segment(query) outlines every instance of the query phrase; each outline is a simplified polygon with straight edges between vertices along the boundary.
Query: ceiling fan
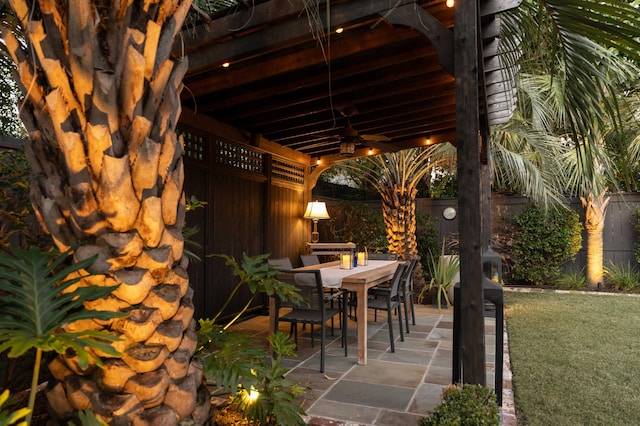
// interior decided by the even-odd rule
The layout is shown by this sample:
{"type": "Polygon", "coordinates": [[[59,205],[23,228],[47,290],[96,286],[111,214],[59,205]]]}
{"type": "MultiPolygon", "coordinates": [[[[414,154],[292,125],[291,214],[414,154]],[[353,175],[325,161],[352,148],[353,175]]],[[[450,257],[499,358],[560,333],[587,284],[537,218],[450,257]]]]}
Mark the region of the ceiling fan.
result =
{"type": "Polygon", "coordinates": [[[330,137],[339,139],[340,145],[339,155],[343,157],[353,157],[356,145],[362,145],[379,149],[384,152],[393,152],[398,151],[398,148],[386,142],[391,142],[391,139],[383,135],[360,134],[352,126],[350,122],[350,117],[358,112],[354,106],[350,106],[343,108],[338,108],[338,110],[346,119],[346,123],[338,135],[331,135],[330,137]]]}

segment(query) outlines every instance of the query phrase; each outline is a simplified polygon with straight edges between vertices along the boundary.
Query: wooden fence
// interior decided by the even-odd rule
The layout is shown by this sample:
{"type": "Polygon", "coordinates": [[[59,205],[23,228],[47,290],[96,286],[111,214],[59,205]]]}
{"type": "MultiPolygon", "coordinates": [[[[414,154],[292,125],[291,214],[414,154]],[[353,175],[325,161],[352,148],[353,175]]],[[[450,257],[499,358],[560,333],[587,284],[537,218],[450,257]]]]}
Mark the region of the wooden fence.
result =
{"type": "MultiPolygon", "coordinates": [[[[604,234],[604,260],[605,266],[612,262],[618,265],[629,263],[633,266],[637,264],[634,254],[634,243],[638,237],[634,225],[634,213],[640,206],[640,193],[630,193],[626,194],[612,194],[606,215],[604,234]]],[[[457,198],[420,198],[415,201],[417,210],[428,213],[436,218],[435,225],[439,241],[458,232],[458,222],[457,217],[452,220],[448,220],[443,217],[443,211],[448,207],[454,207],[457,211],[457,198]]],[[[498,217],[510,217],[522,210],[531,200],[526,197],[519,197],[497,196],[493,195],[492,200],[492,224],[498,217]]],[[[575,262],[563,266],[567,270],[574,270],[578,271],[584,268],[586,264],[586,231],[582,232],[583,246],[576,257],[575,262]]],[[[579,214],[581,223],[584,223],[584,214],[580,200],[576,198],[569,201],[570,207],[579,214]]],[[[366,201],[373,209],[380,209],[380,200],[366,201]]],[[[325,199],[329,205],[336,201],[325,199]]]]}

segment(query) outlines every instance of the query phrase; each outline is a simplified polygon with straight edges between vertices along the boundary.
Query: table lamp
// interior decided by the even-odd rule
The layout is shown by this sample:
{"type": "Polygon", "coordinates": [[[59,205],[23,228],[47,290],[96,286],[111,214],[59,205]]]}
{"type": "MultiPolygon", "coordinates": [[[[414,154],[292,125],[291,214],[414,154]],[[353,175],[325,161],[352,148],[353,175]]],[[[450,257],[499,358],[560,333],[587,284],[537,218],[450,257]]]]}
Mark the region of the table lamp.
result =
{"type": "Polygon", "coordinates": [[[329,219],[330,217],[327,211],[325,202],[320,202],[316,200],[315,202],[309,202],[306,209],[305,213],[303,217],[306,219],[311,219],[313,222],[312,243],[317,243],[319,240],[319,234],[317,230],[317,224],[319,219],[329,219]]]}

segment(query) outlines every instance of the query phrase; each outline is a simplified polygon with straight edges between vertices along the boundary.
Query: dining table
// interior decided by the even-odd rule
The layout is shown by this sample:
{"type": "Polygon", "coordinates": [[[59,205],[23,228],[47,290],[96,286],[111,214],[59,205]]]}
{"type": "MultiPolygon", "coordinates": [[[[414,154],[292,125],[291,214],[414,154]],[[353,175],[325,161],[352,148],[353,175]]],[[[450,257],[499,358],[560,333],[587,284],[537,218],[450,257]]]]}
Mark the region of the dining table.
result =
{"type": "MultiPolygon", "coordinates": [[[[367,264],[354,267],[350,269],[342,269],[340,261],[333,261],[294,269],[294,271],[302,271],[319,270],[322,278],[323,288],[339,288],[356,294],[357,304],[356,308],[358,355],[358,364],[367,365],[367,328],[368,306],[368,290],[375,286],[389,281],[393,276],[398,266],[398,260],[369,260],[367,264]]],[[[274,312],[275,307],[269,311],[274,312]]]]}

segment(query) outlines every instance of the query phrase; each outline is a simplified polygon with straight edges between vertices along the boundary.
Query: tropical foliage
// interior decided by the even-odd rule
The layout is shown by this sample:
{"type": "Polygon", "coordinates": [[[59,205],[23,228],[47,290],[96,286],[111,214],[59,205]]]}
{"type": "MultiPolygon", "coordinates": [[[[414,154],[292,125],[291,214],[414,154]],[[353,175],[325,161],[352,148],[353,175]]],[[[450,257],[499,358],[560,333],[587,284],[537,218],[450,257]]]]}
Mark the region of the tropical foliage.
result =
{"type": "Polygon", "coordinates": [[[231,403],[244,417],[261,425],[283,424],[290,425],[304,425],[302,418],[304,411],[294,400],[304,391],[296,383],[284,377],[288,369],[283,366],[283,356],[295,356],[295,346],[289,340],[289,336],[279,332],[268,337],[273,356],[268,356],[265,350],[258,341],[241,332],[230,330],[231,326],[246,312],[254,297],[260,294],[279,297],[295,304],[300,304],[306,302],[296,287],[276,279],[278,271],[272,268],[267,261],[270,254],[250,256],[244,253],[240,263],[229,255],[214,255],[225,259],[225,264],[232,269],[233,274],[239,281],[227,300],[213,319],[199,319],[197,356],[203,363],[205,379],[221,388],[231,392],[231,403]],[[252,298],[238,314],[224,324],[217,323],[226,306],[242,287],[249,288],[252,298]]]}
{"type": "Polygon", "coordinates": [[[460,272],[460,260],[458,255],[445,256],[445,241],[443,241],[441,250],[439,254],[430,253],[429,258],[429,266],[428,271],[431,278],[428,286],[422,288],[418,296],[418,300],[422,300],[427,289],[435,294],[437,306],[439,307],[443,306],[443,300],[448,308],[451,304],[447,291],[454,283],[455,276],[460,272]]]}
{"type": "Polygon", "coordinates": [[[95,261],[95,257],[69,264],[70,251],[61,254],[54,250],[42,252],[36,246],[26,250],[13,248],[10,253],[0,253],[0,301],[3,307],[3,314],[0,318],[0,352],[8,351],[8,357],[19,357],[29,350],[36,349],[28,408],[33,412],[43,351],[54,351],[75,359],[80,369],[86,369],[91,365],[103,365],[97,353],[113,356],[119,355],[111,344],[119,339],[114,335],[90,326],[93,321],[106,321],[122,315],[111,312],[86,310],[82,308],[84,302],[105,297],[113,291],[115,287],[77,286],[82,277],[88,274],[83,271],[95,261]],[[75,329],[62,329],[66,325],[76,321],[84,325],[75,329]]]}
{"type": "Polygon", "coordinates": [[[27,421],[22,419],[27,418],[31,411],[29,408],[21,408],[11,412],[6,412],[3,408],[9,399],[10,394],[8,390],[4,390],[0,395],[0,426],[8,426],[16,424],[18,426],[27,426],[27,421]]]}
{"type": "Polygon", "coordinates": [[[49,236],[45,234],[39,225],[29,199],[29,180],[30,169],[23,149],[0,151],[0,246],[20,246],[24,247],[37,246],[45,250],[51,248],[53,244],[49,236]]]}
{"type": "Polygon", "coordinates": [[[522,56],[508,55],[518,66],[518,107],[511,122],[493,128],[494,181],[498,190],[508,190],[533,197],[546,207],[561,203],[565,195],[581,197],[585,211],[587,235],[587,281],[592,288],[602,281],[603,267],[602,234],[608,201],[606,191],[617,187],[630,188],[638,165],[637,146],[640,129],[632,102],[637,102],[638,70],[633,61],[638,61],[640,54],[637,45],[640,34],[640,21],[636,2],[590,0],[586,1],[525,0],[520,7],[506,14],[503,21],[503,37],[508,50],[521,52],[522,56]]]}
{"type": "Polygon", "coordinates": [[[635,266],[632,266],[630,262],[620,265],[611,262],[605,269],[604,276],[605,274],[605,282],[608,288],[621,291],[636,291],[640,286],[640,274],[635,266]]]}

